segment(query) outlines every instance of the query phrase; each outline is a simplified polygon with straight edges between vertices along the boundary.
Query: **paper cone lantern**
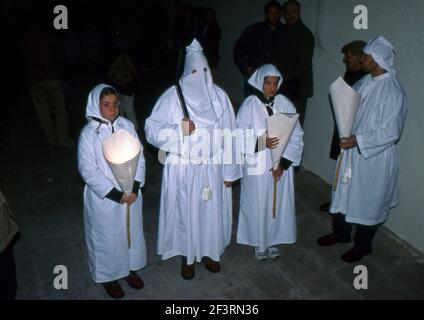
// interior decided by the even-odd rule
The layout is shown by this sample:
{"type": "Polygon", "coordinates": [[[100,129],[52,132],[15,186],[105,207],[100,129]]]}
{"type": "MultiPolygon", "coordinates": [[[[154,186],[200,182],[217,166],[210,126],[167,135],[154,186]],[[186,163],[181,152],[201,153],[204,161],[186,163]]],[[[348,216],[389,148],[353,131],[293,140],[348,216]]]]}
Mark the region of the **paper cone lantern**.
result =
{"type": "Polygon", "coordinates": [[[345,137],[349,137],[352,133],[353,125],[361,99],[361,95],[353,89],[340,77],[330,86],[330,94],[333,106],[333,108],[337,125],[339,131],[339,135],[341,138],[345,137]]]}
{"type": "Polygon", "coordinates": [[[299,114],[287,113],[276,113],[267,119],[267,126],[268,136],[271,138],[278,137],[279,141],[278,147],[274,149],[270,149],[274,168],[275,170],[278,166],[281,158],[287,146],[299,118],[299,114]]]}
{"type": "Polygon", "coordinates": [[[130,195],[132,192],[135,176],[142,147],[138,139],[133,136],[128,132],[126,130],[120,129],[102,142],[102,152],[114,176],[122,190],[126,195],[130,195]]]}

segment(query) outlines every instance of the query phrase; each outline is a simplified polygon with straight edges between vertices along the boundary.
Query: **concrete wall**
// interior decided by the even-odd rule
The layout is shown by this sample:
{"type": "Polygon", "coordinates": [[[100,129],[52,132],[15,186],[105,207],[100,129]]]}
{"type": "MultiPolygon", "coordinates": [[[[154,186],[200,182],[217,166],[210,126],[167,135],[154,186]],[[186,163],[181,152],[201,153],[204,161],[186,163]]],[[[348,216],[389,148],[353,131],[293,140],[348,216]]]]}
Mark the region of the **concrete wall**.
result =
{"type": "MultiPolygon", "coordinates": [[[[302,17],[305,23],[312,31],[316,38],[316,47],[314,58],[315,95],[309,102],[305,123],[305,149],[303,165],[330,183],[336,163],[328,158],[333,123],[328,98],[328,86],[345,71],[340,51],[341,45],[356,39],[367,40],[372,37],[383,35],[394,45],[396,51],[395,66],[398,72],[398,78],[403,85],[408,96],[408,104],[409,110],[407,122],[402,138],[398,146],[401,164],[400,175],[400,205],[393,210],[386,226],[396,234],[424,253],[424,106],[424,60],[424,27],[422,21],[424,17],[424,1],[416,0],[346,0],[342,1],[328,0],[303,0],[302,5],[302,17]],[[368,30],[357,30],[353,27],[354,7],[360,4],[368,7],[368,30]]],[[[232,60],[232,48],[237,38],[247,25],[263,19],[263,6],[267,1],[207,0],[192,0],[191,4],[214,7],[223,32],[221,44],[221,58],[215,79],[229,94],[233,101],[243,100],[242,78],[232,60]]]]}

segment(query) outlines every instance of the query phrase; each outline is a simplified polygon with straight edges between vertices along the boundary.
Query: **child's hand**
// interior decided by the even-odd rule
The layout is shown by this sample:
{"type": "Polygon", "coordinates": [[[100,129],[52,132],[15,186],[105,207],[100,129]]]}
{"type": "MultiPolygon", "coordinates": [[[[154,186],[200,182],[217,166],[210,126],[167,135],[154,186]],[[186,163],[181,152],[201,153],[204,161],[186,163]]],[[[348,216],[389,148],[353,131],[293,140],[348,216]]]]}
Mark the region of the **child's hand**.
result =
{"type": "Polygon", "coordinates": [[[124,194],[121,199],[121,203],[127,203],[125,204],[130,205],[136,201],[137,195],[134,193],[132,193],[132,194],[128,196],[124,194]]]}
{"type": "Polygon", "coordinates": [[[280,167],[278,167],[275,171],[273,168],[269,170],[272,171],[272,174],[274,178],[276,178],[277,181],[279,181],[282,175],[284,170],[280,167]]]}
{"type": "Polygon", "coordinates": [[[275,137],[276,138],[271,138],[267,137],[266,140],[266,147],[269,149],[274,149],[278,146],[279,140],[279,139],[275,137]]]}
{"type": "Polygon", "coordinates": [[[224,183],[225,187],[229,188],[233,185],[234,181],[224,181],[224,183]]]}

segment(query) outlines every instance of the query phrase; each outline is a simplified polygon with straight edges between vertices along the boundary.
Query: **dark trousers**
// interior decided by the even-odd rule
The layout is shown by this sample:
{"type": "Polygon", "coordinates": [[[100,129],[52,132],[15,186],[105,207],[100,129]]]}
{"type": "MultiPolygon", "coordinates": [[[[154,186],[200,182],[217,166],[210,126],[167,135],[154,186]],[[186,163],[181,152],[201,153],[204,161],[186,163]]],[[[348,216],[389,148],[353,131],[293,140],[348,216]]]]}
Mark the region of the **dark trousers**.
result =
{"type": "Polygon", "coordinates": [[[306,115],[307,102],[308,98],[306,97],[300,97],[302,98],[293,99],[292,102],[294,105],[296,109],[297,113],[299,113],[299,122],[303,129],[304,124],[304,120],[306,115]]]}
{"type": "Polygon", "coordinates": [[[13,251],[13,243],[11,243],[5,250],[4,252],[0,253],[0,300],[14,300],[16,295],[17,289],[16,269],[14,256],[13,251]]]}
{"type": "MultiPolygon", "coordinates": [[[[355,245],[359,246],[359,248],[366,251],[372,249],[372,241],[374,237],[378,227],[377,225],[373,226],[369,226],[361,225],[357,224],[354,239],[355,245]]],[[[343,242],[349,242],[351,239],[352,224],[348,223],[345,219],[345,215],[339,213],[337,214],[333,214],[333,231],[339,240],[343,242]]]]}

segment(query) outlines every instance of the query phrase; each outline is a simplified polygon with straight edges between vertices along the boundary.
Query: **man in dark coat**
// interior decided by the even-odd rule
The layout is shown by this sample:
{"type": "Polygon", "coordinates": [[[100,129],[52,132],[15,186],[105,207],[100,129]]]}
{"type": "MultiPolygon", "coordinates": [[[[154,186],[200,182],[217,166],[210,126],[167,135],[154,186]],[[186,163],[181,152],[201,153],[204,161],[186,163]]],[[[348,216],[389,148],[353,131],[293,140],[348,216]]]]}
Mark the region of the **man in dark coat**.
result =
{"type": "MultiPolygon", "coordinates": [[[[281,19],[281,5],[276,1],[268,1],[264,7],[265,21],[256,23],[251,25],[246,28],[236,42],[233,51],[233,55],[235,63],[246,80],[250,77],[257,68],[266,63],[275,63],[274,59],[276,47],[281,37],[282,26],[281,19]]],[[[250,92],[246,84],[245,87],[245,92],[247,96],[250,92]]]]}
{"type": "Polygon", "coordinates": [[[312,33],[303,23],[300,17],[300,4],[294,0],[288,0],[283,5],[283,17],[285,21],[275,54],[276,65],[282,74],[284,79],[283,83],[280,89],[281,93],[291,100],[300,115],[299,121],[303,125],[306,111],[307,99],[313,96],[313,82],[312,61],[315,41],[312,33]]]}

